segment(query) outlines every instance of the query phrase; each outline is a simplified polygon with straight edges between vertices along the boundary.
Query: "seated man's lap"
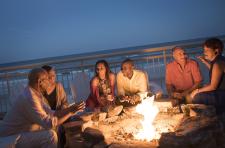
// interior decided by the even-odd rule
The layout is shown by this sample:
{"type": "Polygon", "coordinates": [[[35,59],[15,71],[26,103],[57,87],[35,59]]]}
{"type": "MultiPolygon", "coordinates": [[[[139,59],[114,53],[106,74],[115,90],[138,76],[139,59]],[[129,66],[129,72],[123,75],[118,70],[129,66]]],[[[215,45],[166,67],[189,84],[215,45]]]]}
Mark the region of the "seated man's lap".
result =
{"type": "Polygon", "coordinates": [[[42,147],[46,147],[46,146],[50,148],[50,147],[55,148],[57,147],[58,140],[56,132],[53,130],[40,130],[42,131],[27,132],[19,134],[21,135],[16,145],[16,147],[20,148],[29,147],[35,147],[39,148],[42,147]]]}

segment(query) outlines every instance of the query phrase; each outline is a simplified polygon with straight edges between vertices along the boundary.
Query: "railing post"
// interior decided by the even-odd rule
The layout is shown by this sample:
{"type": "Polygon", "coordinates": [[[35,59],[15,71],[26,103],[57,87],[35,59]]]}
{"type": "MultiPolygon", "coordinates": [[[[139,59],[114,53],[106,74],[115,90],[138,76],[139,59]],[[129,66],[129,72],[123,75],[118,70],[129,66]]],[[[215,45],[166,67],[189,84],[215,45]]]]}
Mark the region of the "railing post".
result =
{"type": "Polygon", "coordinates": [[[8,110],[8,105],[10,93],[10,86],[8,74],[6,74],[6,78],[7,86],[7,90],[8,96],[7,94],[8,98],[6,100],[6,113],[8,110]]]}
{"type": "Polygon", "coordinates": [[[84,68],[83,65],[84,65],[83,62],[85,61],[81,60],[81,65],[80,65],[82,73],[83,71],[84,73],[84,68]]]}
{"type": "MultiPolygon", "coordinates": [[[[164,71],[166,71],[167,60],[166,49],[163,50],[164,66],[164,71]]],[[[161,87],[163,87],[163,79],[161,82],[161,87]]]]}
{"type": "Polygon", "coordinates": [[[164,63],[164,67],[166,67],[167,62],[166,55],[166,50],[163,50],[164,63]]]}

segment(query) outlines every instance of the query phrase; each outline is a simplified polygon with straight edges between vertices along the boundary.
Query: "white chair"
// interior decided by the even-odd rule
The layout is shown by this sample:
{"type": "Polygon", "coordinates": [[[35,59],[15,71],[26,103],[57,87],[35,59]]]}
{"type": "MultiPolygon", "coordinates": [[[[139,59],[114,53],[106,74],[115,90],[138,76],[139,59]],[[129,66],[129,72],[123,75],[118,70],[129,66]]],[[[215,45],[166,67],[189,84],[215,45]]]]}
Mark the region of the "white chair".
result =
{"type": "Polygon", "coordinates": [[[18,96],[22,93],[26,86],[24,83],[20,82],[17,82],[13,84],[14,85],[10,87],[9,102],[9,103],[11,107],[13,103],[17,100],[18,96]]]}
{"type": "Polygon", "coordinates": [[[74,75],[74,80],[70,82],[70,86],[72,97],[72,99],[76,102],[85,101],[87,98],[90,92],[89,80],[88,77],[85,72],[79,72],[74,75]]]}

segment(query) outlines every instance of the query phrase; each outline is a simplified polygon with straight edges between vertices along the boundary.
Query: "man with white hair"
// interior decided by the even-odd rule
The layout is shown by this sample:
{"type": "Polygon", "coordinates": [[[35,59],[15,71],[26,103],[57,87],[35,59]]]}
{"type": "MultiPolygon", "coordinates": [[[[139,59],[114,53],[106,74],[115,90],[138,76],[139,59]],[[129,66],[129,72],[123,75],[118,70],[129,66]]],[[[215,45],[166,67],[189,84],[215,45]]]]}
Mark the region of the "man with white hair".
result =
{"type": "Polygon", "coordinates": [[[168,93],[169,96],[172,102],[172,105],[175,106],[179,105],[181,103],[185,103],[189,101],[190,100],[184,99],[194,90],[199,87],[202,80],[202,78],[199,67],[197,62],[191,59],[187,58],[187,56],[183,48],[178,46],[174,48],[173,47],[172,52],[174,60],[166,66],[166,85],[168,93]]]}

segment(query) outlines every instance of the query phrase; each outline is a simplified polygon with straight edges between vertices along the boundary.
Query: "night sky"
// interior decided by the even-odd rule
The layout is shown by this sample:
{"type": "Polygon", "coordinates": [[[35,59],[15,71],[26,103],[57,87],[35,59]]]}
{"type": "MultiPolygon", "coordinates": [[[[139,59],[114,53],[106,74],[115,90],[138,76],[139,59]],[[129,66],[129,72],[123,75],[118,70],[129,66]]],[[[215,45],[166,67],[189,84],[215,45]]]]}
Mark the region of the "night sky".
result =
{"type": "Polygon", "coordinates": [[[136,46],[182,40],[221,35],[225,35],[225,0],[88,0],[1,0],[0,3],[0,64],[4,63],[65,55],[111,49],[136,46]]]}

